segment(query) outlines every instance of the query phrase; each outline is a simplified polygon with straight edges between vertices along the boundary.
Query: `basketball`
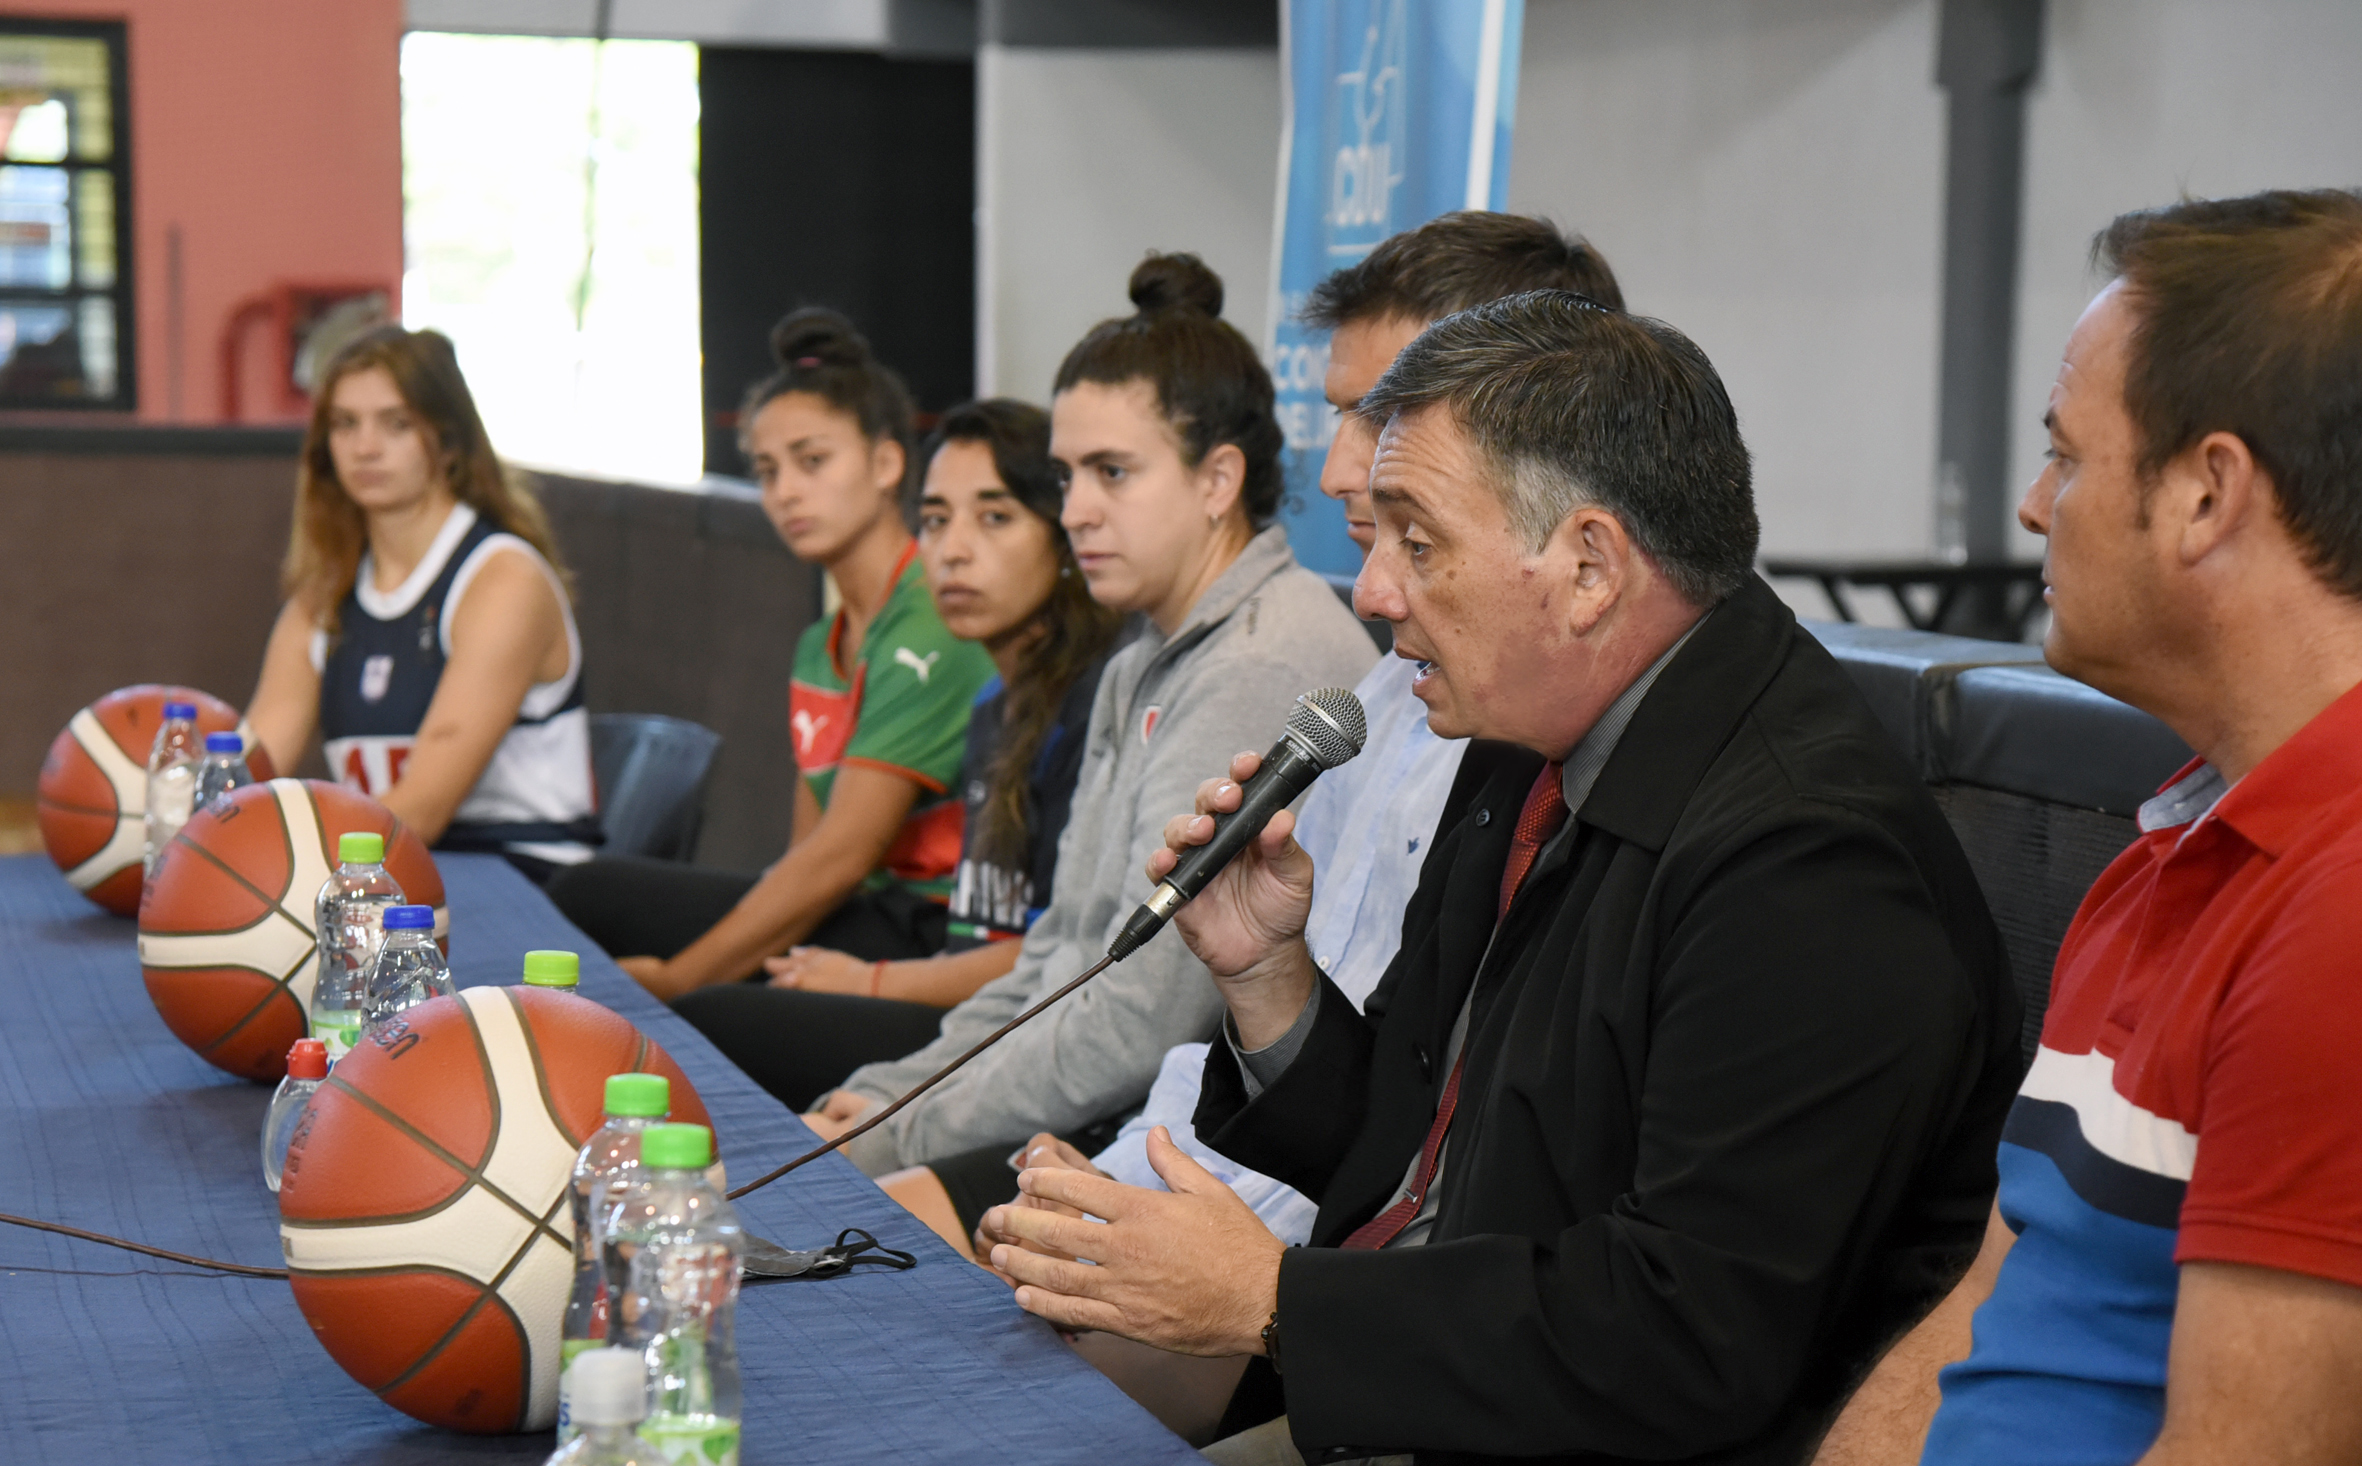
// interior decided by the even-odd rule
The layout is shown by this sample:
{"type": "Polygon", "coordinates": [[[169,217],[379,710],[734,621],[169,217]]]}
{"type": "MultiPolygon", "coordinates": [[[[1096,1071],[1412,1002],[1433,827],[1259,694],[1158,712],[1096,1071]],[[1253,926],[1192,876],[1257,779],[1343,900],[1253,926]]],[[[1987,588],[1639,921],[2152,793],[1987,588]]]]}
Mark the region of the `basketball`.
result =
{"type": "Polygon", "coordinates": [[[143,684],[116,690],[77,713],[51,743],[39,774],[36,815],[44,847],[68,880],[97,904],[118,915],[132,916],[140,904],[147,764],[167,701],[187,701],[198,707],[197,733],[236,731],[246,740],[248,765],[258,780],[271,778],[270,761],[235,708],[203,692],[183,687],[143,684]]]}
{"type": "Polygon", "coordinates": [[[569,1185],[578,1151],[602,1123],[605,1079],[635,1070],[667,1077],[674,1119],[711,1124],[693,1086],[669,1056],[629,1021],[570,991],[521,987],[478,987],[421,1005],[367,1030],[312,1099],[291,1141],[280,1198],[283,1248],[297,1304],[316,1336],[343,1370],[397,1409],[428,1424],[480,1434],[548,1430],[555,1422],[563,1316],[575,1268],[569,1185]]]}
{"type": "Polygon", "coordinates": [[[437,907],[437,931],[447,930],[443,884],[426,846],[381,805],[356,791],[316,780],[278,779],[241,788],[196,814],[167,848],[140,906],[138,950],[148,993],[170,1031],[209,1062],[240,1077],[273,1082],[284,1075],[286,1052],[304,1033],[315,974],[314,902],[334,867],[337,837],[351,831],[376,831],[385,837],[387,869],[411,903],[437,907]]]}

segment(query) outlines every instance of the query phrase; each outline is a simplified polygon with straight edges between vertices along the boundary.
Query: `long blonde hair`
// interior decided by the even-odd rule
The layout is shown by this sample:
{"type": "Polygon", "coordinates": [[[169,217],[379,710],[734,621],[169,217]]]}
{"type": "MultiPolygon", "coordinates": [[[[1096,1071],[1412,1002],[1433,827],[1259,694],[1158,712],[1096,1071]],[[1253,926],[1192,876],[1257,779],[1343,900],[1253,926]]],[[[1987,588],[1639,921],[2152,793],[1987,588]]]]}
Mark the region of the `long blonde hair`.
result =
{"type": "Polygon", "coordinates": [[[334,390],[344,377],[373,368],[386,370],[410,411],[422,421],[431,452],[442,460],[447,483],[457,499],[499,528],[526,540],[549,562],[571,593],[571,579],[558,553],[545,512],[529,485],[502,465],[493,450],[448,338],[437,332],[384,325],[357,337],[330,359],[318,385],[300,462],[289,546],[282,568],[282,594],[305,602],[330,634],[337,632],[340,606],[354,585],[366,540],[366,517],[338,479],[328,440],[334,390]]]}

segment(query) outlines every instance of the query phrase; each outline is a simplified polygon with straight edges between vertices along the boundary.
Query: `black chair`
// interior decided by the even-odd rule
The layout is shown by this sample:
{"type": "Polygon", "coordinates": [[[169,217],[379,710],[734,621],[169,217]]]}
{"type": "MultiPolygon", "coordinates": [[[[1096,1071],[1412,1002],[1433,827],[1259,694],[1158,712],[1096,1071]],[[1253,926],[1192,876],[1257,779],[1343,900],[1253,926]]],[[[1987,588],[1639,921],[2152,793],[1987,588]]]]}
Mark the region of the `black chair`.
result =
{"type": "Polygon", "coordinates": [[[694,858],[701,828],[704,797],[721,737],[701,724],[658,714],[610,713],[591,717],[593,768],[605,838],[601,853],[686,861],[694,858]]]}
{"type": "Polygon", "coordinates": [[[1906,757],[1919,769],[1963,846],[2003,937],[2022,1002],[2022,1054],[2030,1061],[2037,1043],[2058,948],[2078,905],[2104,867],[2138,836],[2134,816],[2142,802],[2191,754],[2181,740],[2153,718],[2047,668],[2037,648],[1921,632],[1807,621],[1805,625],[1850,673],[1906,757]]]}

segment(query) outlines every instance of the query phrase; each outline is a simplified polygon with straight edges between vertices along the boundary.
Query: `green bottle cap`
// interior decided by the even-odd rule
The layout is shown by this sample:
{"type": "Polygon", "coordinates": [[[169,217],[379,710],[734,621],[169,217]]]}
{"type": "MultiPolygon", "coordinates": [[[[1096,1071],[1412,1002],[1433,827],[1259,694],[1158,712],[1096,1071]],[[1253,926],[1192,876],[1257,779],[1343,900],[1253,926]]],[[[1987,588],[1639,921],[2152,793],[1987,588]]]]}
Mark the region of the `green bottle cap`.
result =
{"type": "Polygon", "coordinates": [[[579,956],[572,952],[549,950],[527,951],[523,963],[523,980],[525,984],[538,987],[575,989],[579,980],[579,956]]]}
{"type": "Polygon", "coordinates": [[[637,1072],[612,1075],[605,1082],[604,1109],[609,1116],[658,1118],[669,1111],[669,1081],[662,1075],[637,1072]]]}
{"type": "Polygon", "coordinates": [[[379,833],[368,831],[354,831],[339,835],[337,850],[339,861],[346,864],[380,864],[384,858],[384,839],[379,833]]]}
{"type": "Polygon", "coordinates": [[[663,1124],[649,1127],[641,1135],[641,1162],[644,1167],[657,1169],[704,1170],[712,1164],[712,1134],[706,1126],[686,1124],[663,1124]]]}

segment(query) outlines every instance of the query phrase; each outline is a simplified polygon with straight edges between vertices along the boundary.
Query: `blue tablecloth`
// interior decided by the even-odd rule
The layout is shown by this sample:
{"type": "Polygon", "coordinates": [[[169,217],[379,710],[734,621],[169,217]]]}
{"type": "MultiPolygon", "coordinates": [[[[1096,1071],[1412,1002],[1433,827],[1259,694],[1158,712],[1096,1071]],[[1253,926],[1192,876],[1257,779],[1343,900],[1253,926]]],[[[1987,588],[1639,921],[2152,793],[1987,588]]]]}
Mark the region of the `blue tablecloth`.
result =
{"type": "MultiPolygon", "coordinates": [[[[1161,1463],[1200,1459],[1013,1304],[1002,1285],[954,1255],[840,1157],[831,1156],[738,1203],[748,1228],[790,1247],[817,1246],[852,1225],[921,1257],[917,1269],[746,1289],[739,1307],[747,1462],[1161,1463]]],[[[0,1460],[197,1463],[538,1461],[552,1449],[550,1436],[467,1437],[416,1424],[353,1383],[313,1340],[283,1281],[222,1277],[96,1245],[0,1225],[0,1460]]],[[[257,1137],[270,1090],[215,1071],[169,1035],[146,996],[134,957],[132,923],[97,912],[38,855],[0,859],[0,1208],[193,1254],[277,1266],[277,1204],[260,1177],[257,1137]]],[[[679,1060],[714,1117],[733,1179],[754,1177],[814,1144],[808,1129],[604,958],[523,879],[495,857],[442,856],[459,985],[514,982],[524,950],[551,946],[583,952],[582,992],[634,1020],[679,1060]]]]}

